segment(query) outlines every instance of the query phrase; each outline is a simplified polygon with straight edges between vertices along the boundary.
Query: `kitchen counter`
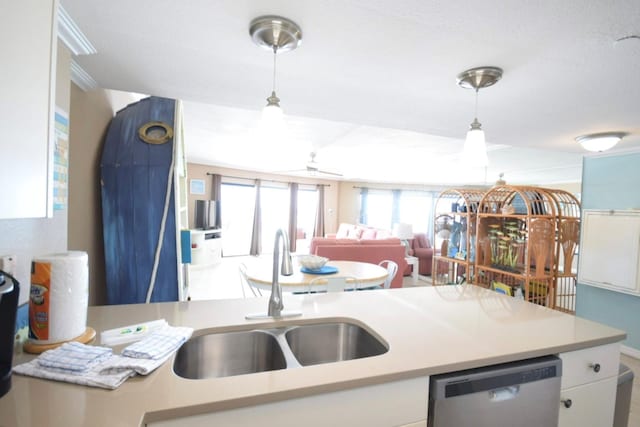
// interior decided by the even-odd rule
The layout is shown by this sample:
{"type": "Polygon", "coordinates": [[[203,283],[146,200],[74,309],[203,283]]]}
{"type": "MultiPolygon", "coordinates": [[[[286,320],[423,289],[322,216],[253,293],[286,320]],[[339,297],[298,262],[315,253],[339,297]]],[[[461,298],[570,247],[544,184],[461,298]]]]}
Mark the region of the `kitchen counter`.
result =
{"type": "MultiPolygon", "coordinates": [[[[116,390],[112,391],[14,375],[12,390],[0,400],[0,426],[134,426],[148,422],[265,403],[463,369],[564,352],[621,341],[626,337],[624,332],[593,322],[548,309],[474,286],[468,285],[412,288],[305,295],[284,295],[285,310],[303,310],[303,317],[278,321],[245,320],[245,314],[266,311],[268,297],[244,299],[89,307],[87,324],[98,331],[164,317],[170,324],[194,327],[196,336],[207,333],[316,322],[320,319],[349,319],[365,325],[388,345],[390,351],[380,356],[335,363],[231,377],[196,380],[182,379],[172,372],[173,358],[147,377],[138,376],[128,380],[116,390]]],[[[21,363],[34,357],[26,354],[15,357],[14,364],[21,363]]]]}

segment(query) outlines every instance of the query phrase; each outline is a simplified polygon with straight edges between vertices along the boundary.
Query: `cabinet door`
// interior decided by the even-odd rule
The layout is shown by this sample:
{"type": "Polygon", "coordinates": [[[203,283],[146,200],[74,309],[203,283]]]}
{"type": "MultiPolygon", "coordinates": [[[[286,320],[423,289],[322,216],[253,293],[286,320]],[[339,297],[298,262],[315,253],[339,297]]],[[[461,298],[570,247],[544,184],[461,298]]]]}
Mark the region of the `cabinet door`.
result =
{"type": "Polygon", "coordinates": [[[2,9],[3,21],[0,27],[0,55],[2,62],[0,69],[0,114],[2,118],[2,133],[0,139],[3,160],[0,169],[0,189],[2,196],[0,207],[0,219],[15,218],[46,217],[52,215],[52,182],[50,178],[53,166],[51,138],[52,133],[56,52],[56,24],[57,0],[20,0],[3,2],[2,9]]]}
{"type": "Polygon", "coordinates": [[[429,381],[427,377],[412,379],[305,397],[206,414],[195,415],[178,419],[153,422],[148,422],[146,426],[161,427],[189,427],[220,426],[249,427],[257,426],[268,427],[323,427],[327,426],[344,427],[360,426],[375,427],[404,426],[426,426],[429,381]]]}
{"type": "Polygon", "coordinates": [[[613,419],[616,395],[617,377],[614,377],[603,380],[567,389],[561,391],[561,398],[558,427],[610,426],[613,424],[613,419]]]}

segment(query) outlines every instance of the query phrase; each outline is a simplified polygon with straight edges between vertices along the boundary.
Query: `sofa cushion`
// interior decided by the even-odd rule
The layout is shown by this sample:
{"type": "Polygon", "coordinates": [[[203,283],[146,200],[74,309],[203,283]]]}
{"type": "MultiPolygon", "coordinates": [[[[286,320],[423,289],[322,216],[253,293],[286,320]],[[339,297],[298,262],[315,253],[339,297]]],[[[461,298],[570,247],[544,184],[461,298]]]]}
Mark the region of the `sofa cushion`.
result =
{"type": "Polygon", "coordinates": [[[431,246],[429,240],[426,235],[427,234],[421,233],[416,233],[414,236],[413,243],[413,247],[414,249],[421,248],[430,248],[431,246]]]}

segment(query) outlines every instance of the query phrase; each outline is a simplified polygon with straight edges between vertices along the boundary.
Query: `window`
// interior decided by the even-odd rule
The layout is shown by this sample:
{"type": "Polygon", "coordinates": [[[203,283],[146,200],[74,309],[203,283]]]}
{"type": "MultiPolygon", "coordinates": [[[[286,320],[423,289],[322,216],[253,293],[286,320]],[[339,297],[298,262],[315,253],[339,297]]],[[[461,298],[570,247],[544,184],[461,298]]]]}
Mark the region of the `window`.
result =
{"type": "Polygon", "coordinates": [[[307,189],[299,188],[298,193],[297,222],[297,227],[303,230],[306,239],[310,239],[313,235],[318,202],[318,193],[315,188],[307,189]]]}
{"type": "Polygon", "coordinates": [[[255,194],[255,187],[251,185],[231,183],[223,183],[221,187],[221,202],[220,206],[222,221],[222,232],[223,256],[249,255],[254,214],[255,194]]]}
{"type": "Polygon", "coordinates": [[[399,211],[399,222],[412,224],[414,232],[427,233],[428,235],[433,222],[432,215],[433,194],[431,192],[413,191],[405,191],[401,193],[399,211]]]}
{"type": "Polygon", "coordinates": [[[411,224],[414,232],[425,233],[430,237],[432,233],[433,223],[433,205],[436,193],[429,191],[405,190],[369,190],[361,192],[360,207],[366,211],[360,213],[360,218],[368,225],[373,227],[391,230],[395,222],[411,224]]]}
{"type": "Polygon", "coordinates": [[[289,190],[287,184],[278,184],[268,183],[261,186],[261,205],[262,233],[261,237],[262,245],[262,253],[273,253],[274,240],[277,229],[281,228],[286,231],[288,229],[289,217],[289,190]]]}
{"type": "Polygon", "coordinates": [[[384,229],[391,230],[392,226],[393,203],[391,191],[387,191],[369,190],[367,194],[366,210],[366,224],[373,227],[384,229]]]}

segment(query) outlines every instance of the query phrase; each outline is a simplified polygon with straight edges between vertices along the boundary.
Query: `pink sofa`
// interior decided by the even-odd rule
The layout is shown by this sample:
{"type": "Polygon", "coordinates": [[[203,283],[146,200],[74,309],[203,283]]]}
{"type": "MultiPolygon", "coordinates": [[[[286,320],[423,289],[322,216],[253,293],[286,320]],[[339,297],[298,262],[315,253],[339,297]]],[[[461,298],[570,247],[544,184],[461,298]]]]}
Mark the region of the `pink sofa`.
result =
{"type": "MultiPolygon", "coordinates": [[[[405,257],[405,249],[400,240],[396,238],[380,239],[343,239],[315,237],[311,241],[309,253],[328,258],[331,260],[342,260],[366,262],[376,264],[385,259],[391,260],[397,263],[399,272],[404,272],[408,267],[405,257]]],[[[401,273],[396,275],[391,284],[391,288],[398,288],[402,287],[403,277],[401,273]]]]}

